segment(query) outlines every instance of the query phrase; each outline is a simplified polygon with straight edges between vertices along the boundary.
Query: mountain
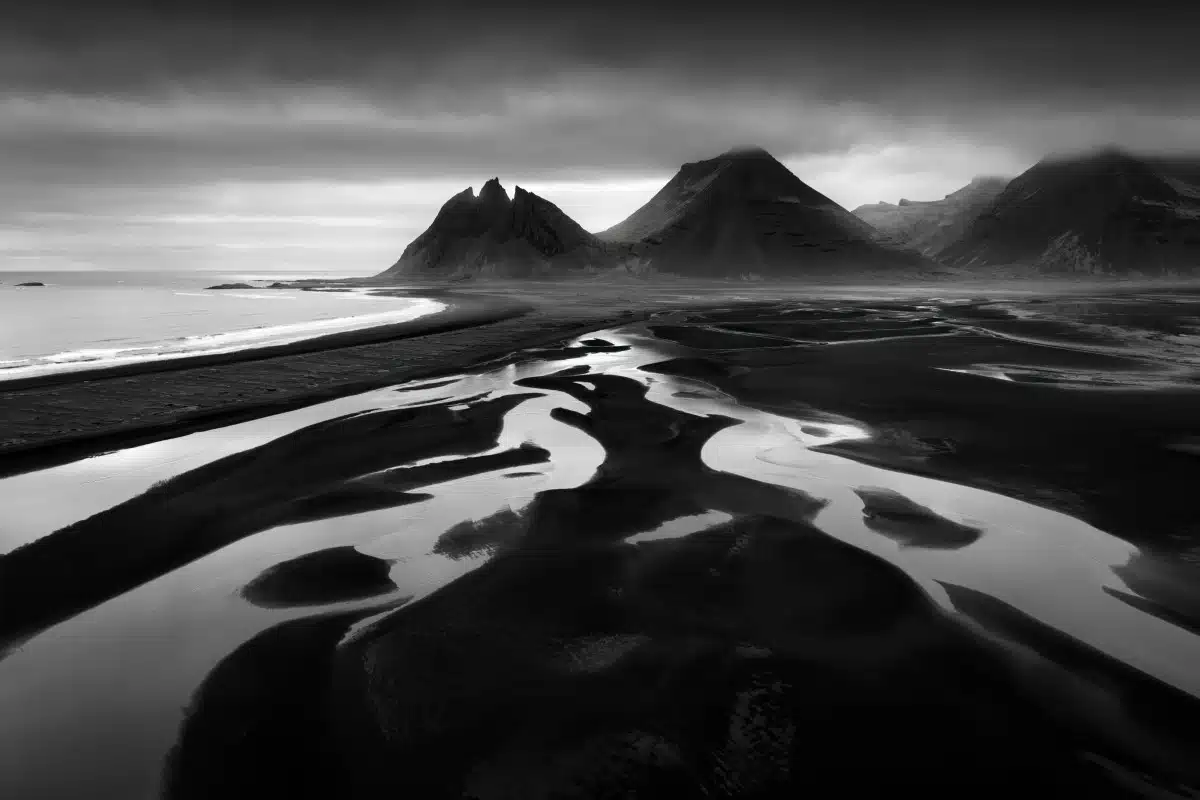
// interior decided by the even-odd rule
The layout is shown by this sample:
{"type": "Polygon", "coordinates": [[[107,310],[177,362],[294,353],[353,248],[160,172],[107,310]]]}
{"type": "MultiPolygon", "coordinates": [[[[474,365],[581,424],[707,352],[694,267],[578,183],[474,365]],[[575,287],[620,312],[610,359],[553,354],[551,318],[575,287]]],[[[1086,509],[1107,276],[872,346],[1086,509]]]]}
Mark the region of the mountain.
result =
{"type": "Polygon", "coordinates": [[[608,248],[552,203],[517,186],[511,200],[496,177],[486,182],[477,197],[470,187],[454,196],[442,206],[429,228],[408,245],[397,262],[381,275],[385,276],[432,277],[450,277],[476,273],[515,276],[545,274],[559,268],[584,266],[605,256],[608,248]]]}
{"type": "Polygon", "coordinates": [[[919,253],[879,242],[875,229],[810,187],[760,147],[733,150],[712,159],[686,164],[653,198],[624,221],[597,235],[611,245],[629,247],[634,256],[658,271],[697,277],[734,277],[751,274],[763,277],[801,277],[813,274],[845,274],[856,271],[911,269],[929,265],[919,253]]]}
{"type": "Polygon", "coordinates": [[[925,201],[900,200],[898,204],[883,202],[857,207],[852,213],[878,230],[889,240],[903,246],[911,247],[928,256],[935,257],[949,244],[960,239],[973,220],[1006,188],[1009,179],[993,176],[979,176],[963,187],[939,200],[925,201]]]}
{"type": "Polygon", "coordinates": [[[1116,273],[1148,275],[1200,274],[1200,172],[1195,161],[1141,158],[1117,149],[1108,148],[1081,155],[1046,158],[1016,178],[974,219],[959,238],[942,249],[938,256],[944,263],[961,267],[1023,263],[1034,265],[1046,272],[1116,273]]]}

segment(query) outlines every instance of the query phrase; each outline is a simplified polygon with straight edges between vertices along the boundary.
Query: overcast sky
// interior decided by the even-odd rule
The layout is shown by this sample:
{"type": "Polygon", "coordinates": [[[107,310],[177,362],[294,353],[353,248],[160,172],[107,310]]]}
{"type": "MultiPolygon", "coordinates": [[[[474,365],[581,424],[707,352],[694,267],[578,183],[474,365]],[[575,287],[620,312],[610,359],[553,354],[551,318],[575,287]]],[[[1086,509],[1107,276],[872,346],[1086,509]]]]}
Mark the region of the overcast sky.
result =
{"type": "Polygon", "coordinates": [[[405,11],[405,2],[112,2],[44,3],[14,11],[6,0],[0,32],[0,269],[133,268],[276,270],[316,269],[370,274],[388,266],[451,194],[494,176],[544,195],[593,231],[613,225],[645,201],[685,162],[709,157],[741,143],[763,145],[808,183],[850,209],[867,201],[939,198],[979,174],[1018,174],[1048,152],[1112,143],[1150,152],[1200,149],[1200,60],[1193,49],[1200,11],[1185,4],[1131,3],[1121,12],[1078,4],[1060,13],[1048,2],[983,11],[969,3],[825,3],[820,11],[750,0],[688,8],[611,3],[575,11],[568,2],[503,8],[491,3],[436,2],[427,11],[405,11]]]}

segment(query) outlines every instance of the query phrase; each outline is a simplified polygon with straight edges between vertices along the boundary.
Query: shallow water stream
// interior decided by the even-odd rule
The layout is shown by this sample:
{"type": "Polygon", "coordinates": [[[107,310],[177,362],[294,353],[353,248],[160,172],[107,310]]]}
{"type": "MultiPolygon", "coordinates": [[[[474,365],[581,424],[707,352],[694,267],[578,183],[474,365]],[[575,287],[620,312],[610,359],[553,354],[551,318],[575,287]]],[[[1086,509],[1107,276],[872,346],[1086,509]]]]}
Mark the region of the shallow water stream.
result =
{"type": "MultiPolygon", "coordinates": [[[[818,421],[797,420],[749,409],[699,381],[648,373],[642,366],[693,353],[638,326],[591,335],[630,349],[550,361],[533,360],[486,372],[374,391],[267,418],[132,448],[0,481],[0,502],[7,512],[0,534],[0,550],[5,552],[132,498],[159,482],[224,456],[256,447],[291,431],[344,414],[477,396],[528,392],[513,382],[585,365],[594,373],[625,376],[649,386],[648,400],[695,415],[720,414],[742,421],[713,435],[701,453],[706,466],[809,493],[829,502],[814,520],[820,530],[900,566],[953,614],[939,580],[981,591],[1174,686],[1200,697],[1200,638],[1109,596],[1104,588],[1125,589],[1112,570],[1128,561],[1137,548],[1063,514],[986,491],[870,466],[813,449],[839,440],[871,436],[870,430],[818,421]],[[948,519],[980,529],[979,539],[958,549],[931,549],[897,543],[867,526],[857,488],[889,488],[948,519]]],[[[282,620],[313,614],[313,608],[263,609],[247,602],[238,592],[252,578],[275,563],[324,548],[351,544],[367,555],[389,559],[397,597],[422,597],[483,563],[485,556],[453,558],[431,552],[439,534],[460,521],[483,518],[507,507],[520,510],[543,490],[574,487],[586,482],[605,457],[600,443],[549,415],[555,407],[586,411],[582,403],[558,391],[545,391],[508,412],[496,452],[530,442],[551,451],[550,462],[454,480],[424,489],[433,497],[412,505],[280,527],[257,533],[43,631],[0,660],[0,797],[156,797],[161,768],[194,691],[219,660],[253,635],[282,620]]],[[[634,539],[685,535],[725,519],[719,513],[680,518],[634,539]]],[[[321,608],[373,605],[379,598],[321,608]]]]}

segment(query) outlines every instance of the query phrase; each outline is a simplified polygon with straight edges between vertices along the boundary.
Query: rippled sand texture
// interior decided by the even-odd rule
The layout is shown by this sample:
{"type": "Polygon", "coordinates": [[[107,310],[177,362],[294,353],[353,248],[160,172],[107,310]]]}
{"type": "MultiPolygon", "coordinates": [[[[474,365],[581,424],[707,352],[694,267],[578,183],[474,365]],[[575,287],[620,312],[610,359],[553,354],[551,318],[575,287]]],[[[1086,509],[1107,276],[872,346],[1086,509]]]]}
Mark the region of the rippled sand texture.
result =
{"type": "MultiPolygon", "coordinates": [[[[387,389],[272,418],[96,458],[88,468],[103,488],[86,494],[69,523],[0,558],[0,628],[11,650],[0,666],[0,750],[22,758],[0,766],[15,791],[98,789],[129,795],[159,784],[170,798],[415,796],[492,798],[870,796],[909,790],[929,796],[1184,796],[1200,787],[1200,672],[1194,531],[1184,485],[1196,485],[1195,455],[1166,446],[1196,436],[1188,365],[1139,339],[1129,352],[1018,324],[1030,305],[929,301],[917,303],[783,303],[668,316],[527,356],[493,371],[387,389]],[[1122,376],[1120,386],[998,378],[1020,368],[1122,376]],[[71,776],[52,768],[88,743],[71,776]],[[121,733],[101,735],[95,726],[119,713],[121,733]],[[1171,382],[1139,384],[1129,376],[1169,374],[1171,382]]],[[[0,481],[0,492],[55,494],[79,482],[78,466],[0,481]]]]}

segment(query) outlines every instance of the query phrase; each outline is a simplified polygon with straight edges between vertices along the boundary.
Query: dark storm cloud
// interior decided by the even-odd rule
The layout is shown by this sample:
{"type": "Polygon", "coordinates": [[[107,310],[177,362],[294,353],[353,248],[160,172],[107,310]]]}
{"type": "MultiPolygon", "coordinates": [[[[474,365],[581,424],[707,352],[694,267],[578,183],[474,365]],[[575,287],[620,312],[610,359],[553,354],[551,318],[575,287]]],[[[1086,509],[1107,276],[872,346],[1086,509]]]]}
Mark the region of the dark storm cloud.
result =
{"type": "Polygon", "coordinates": [[[1198,13],[1184,4],[1136,3],[1115,9],[1099,4],[982,6],[968,3],[825,3],[818,7],[750,2],[698,5],[524,3],[507,7],[492,3],[437,2],[420,8],[402,2],[110,2],[87,0],[75,4],[51,3],[6,12],[6,64],[31,82],[54,88],[100,90],[241,76],[286,83],[382,81],[441,77],[450,63],[468,67],[454,77],[484,84],[522,72],[530,78],[548,67],[570,63],[617,69],[634,67],[677,68],[708,85],[749,79],[788,85],[798,78],[840,94],[849,93],[877,99],[899,83],[956,80],[985,89],[1092,91],[1152,90],[1154,94],[1194,86],[1198,68],[1188,54],[1198,13]]]}
{"type": "MultiPolygon", "coordinates": [[[[0,37],[0,235],[29,224],[29,214],[144,216],[157,205],[171,206],[184,219],[199,188],[225,182],[352,184],[444,180],[472,183],[492,174],[532,181],[614,181],[668,175],[681,163],[749,142],[831,176],[828,191],[844,186],[843,203],[863,192],[939,192],[972,171],[1019,170],[1048,151],[1113,142],[1140,149],[1188,150],[1200,141],[1200,60],[1190,56],[1200,10],[1145,3],[1124,9],[1008,5],[983,11],[972,4],[826,3],[817,8],[743,0],[718,6],[615,3],[577,8],[565,3],[498,4],[447,0],[415,9],[405,2],[82,1],[6,8],[0,37]]],[[[429,214],[414,204],[399,240],[429,214]]]]}
{"type": "Polygon", "coordinates": [[[1052,140],[1078,135],[1069,120],[1090,115],[1152,120],[1120,131],[1145,148],[1179,147],[1197,110],[1200,60],[1187,57],[1198,11],[1143,3],[1119,12],[1096,7],[1057,12],[1048,5],[981,10],[970,5],[829,3],[819,10],[745,2],[712,7],[651,7],[617,3],[576,10],[565,4],[526,4],[505,8],[486,3],[441,2],[416,11],[400,3],[84,3],[43,7],[13,17],[0,36],[0,90],[32,101],[49,96],[59,114],[6,127],[5,146],[38,159],[57,151],[125,168],[138,161],[151,169],[227,163],[229,169],[287,169],[306,159],[312,169],[435,169],[482,164],[551,170],[668,167],[746,135],[786,154],[830,152],[898,129],[939,125],[1033,149],[1052,140]],[[103,98],[116,105],[107,119],[82,103],[73,108],[62,97],[103,98]],[[158,124],[134,124],[147,109],[160,109],[158,124]],[[120,121],[120,102],[131,108],[127,125],[120,121]]]}

